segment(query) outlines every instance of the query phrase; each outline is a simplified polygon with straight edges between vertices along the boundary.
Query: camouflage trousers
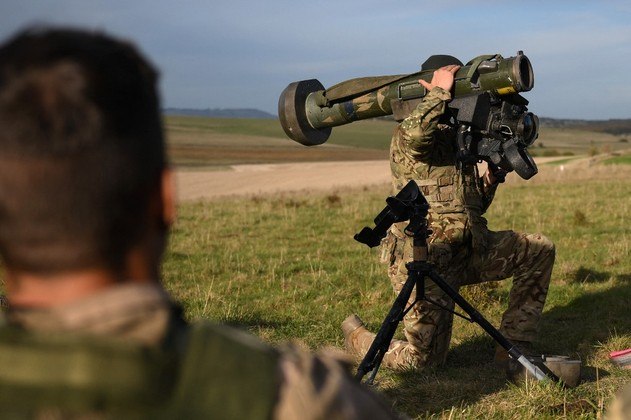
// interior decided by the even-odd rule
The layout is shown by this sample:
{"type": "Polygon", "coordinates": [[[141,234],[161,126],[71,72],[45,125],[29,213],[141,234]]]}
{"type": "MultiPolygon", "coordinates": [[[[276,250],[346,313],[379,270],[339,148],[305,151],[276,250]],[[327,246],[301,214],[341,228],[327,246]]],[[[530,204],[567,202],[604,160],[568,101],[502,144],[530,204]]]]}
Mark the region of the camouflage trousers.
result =
{"type": "MultiPolygon", "coordinates": [[[[502,318],[500,330],[509,340],[530,341],[535,339],[549,284],[555,257],[555,245],[544,236],[537,234],[526,234],[509,231],[494,232],[485,230],[485,249],[474,249],[471,245],[429,244],[430,260],[441,277],[456,290],[461,286],[505,279],[513,276],[513,283],[510,293],[508,307],[502,318]]],[[[404,319],[404,331],[406,340],[393,340],[383,360],[383,364],[392,368],[421,368],[427,365],[438,365],[444,363],[451,338],[453,314],[426,301],[416,302],[404,319]]],[[[412,260],[412,239],[399,237],[389,232],[385,242],[391,241],[384,249],[386,259],[390,258],[389,277],[396,294],[400,291],[407,278],[406,263],[412,260]]],[[[431,280],[425,279],[425,296],[449,310],[454,308],[454,302],[431,280]]],[[[366,332],[356,338],[357,352],[365,354],[373,340],[374,334],[366,332]]],[[[410,299],[410,304],[416,300],[415,290],[410,299]]]]}

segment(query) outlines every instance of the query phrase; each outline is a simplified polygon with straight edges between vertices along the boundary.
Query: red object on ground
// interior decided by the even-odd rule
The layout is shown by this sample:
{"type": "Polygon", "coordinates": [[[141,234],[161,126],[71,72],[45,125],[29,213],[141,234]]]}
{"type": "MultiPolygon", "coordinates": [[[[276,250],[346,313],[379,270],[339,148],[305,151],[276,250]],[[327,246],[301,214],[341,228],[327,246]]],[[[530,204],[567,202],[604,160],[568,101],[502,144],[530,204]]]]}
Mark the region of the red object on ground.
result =
{"type": "Polygon", "coordinates": [[[623,350],[610,352],[609,356],[612,362],[616,365],[623,368],[631,369],[631,348],[623,350]]]}

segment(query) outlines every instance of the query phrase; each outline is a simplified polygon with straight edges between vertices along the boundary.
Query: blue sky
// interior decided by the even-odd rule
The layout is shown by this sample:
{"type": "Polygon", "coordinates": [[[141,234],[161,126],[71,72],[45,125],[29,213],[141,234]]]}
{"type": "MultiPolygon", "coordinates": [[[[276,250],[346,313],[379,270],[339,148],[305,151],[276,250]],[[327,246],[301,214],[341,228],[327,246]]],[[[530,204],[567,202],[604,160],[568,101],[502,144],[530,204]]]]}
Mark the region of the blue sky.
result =
{"type": "Polygon", "coordinates": [[[531,59],[535,72],[535,88],[525,95],[533,112],[543,117],[596,119],[631,118],[631,1],[467,1],[463,0],[425,1],[323,0],[213,1],[191,0],[170,1],[118,0],[0,0],[0,38],[4,39],[26,25],[36,23],[67,24],[101,30],[134,41],[160,70],[163,106],[198,108],[256,108],[276,114],[279,94],[289,82],[317,78],[327,87],[349,78],[414,72],[429,55],[443,53],[455,55],[465,62],[480,54],[497,53],[512,57],[520,49],[531,59]]]}

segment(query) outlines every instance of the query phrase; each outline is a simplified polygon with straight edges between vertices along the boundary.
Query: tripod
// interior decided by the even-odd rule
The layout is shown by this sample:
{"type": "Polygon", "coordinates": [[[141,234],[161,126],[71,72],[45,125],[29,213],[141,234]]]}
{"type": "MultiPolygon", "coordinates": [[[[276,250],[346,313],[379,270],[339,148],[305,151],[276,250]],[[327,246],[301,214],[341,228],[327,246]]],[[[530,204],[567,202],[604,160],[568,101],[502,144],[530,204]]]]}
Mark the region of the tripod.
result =
{"type": "Polygon", "coordinates": [[[469,316],[468,320],[479,325],[500,345],[507,350],[510,357],[522,365],[538,380],[551,379],[556,381],[560,379],[544,365],[536,366],[515,346],[492,325],[436,272],[428,261],[428,250],[427,239],[432,232],[428,229],[427,218],[429,206],[414,181],[410,181],[395,197],[388,197],[386,201],[387,205],[375,219],[375,229],[364,227],[361,232],[355,235],[356,240],[371,247],[378,246],[390,227],[393,223],[409,220],[404,234],[413,237],[413,260],[406,264],[408,277],[376,335],[374,340],[359,366],[355,377],[360,381],[370,372],[366,384],[372,384],[399,324],[407,313],[418,301],[425,300],[437,304],[424,296],[424,279],[429,278],[449,296],[469,316]],[[408,307],[407,304],[416,286],[416,299],[408,307]]]}

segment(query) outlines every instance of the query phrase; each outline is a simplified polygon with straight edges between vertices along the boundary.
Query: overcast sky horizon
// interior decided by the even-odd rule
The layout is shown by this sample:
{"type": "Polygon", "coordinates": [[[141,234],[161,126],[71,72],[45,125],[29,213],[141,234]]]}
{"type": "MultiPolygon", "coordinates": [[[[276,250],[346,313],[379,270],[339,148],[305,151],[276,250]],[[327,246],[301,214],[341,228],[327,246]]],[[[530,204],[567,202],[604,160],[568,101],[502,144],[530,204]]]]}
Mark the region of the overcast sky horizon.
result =
{"type": "Polygon", "coordinates": [[[522,49],[532,62],[535,73],[535,88],[523,95],[530,101],[530,110],[542,117],[584,119],[631,118],[629,71],[631,60],[631,2],[620,1],[494,1],[479,2],[456,0],[431,3],[410,0],[395,2],[364,0],[306,2],[295,0],[246,1],[242,0],[220,1],[186,0],[176,2],[105,0],[3,0],[0,4],[0,39],[4,41],[19,29],[35,24],[69,25],[98,30],[133,41],[160,70],[163,107],[194,108],[256,108],[276,115],[279,94],[290,82],[316,78],[326,87],[354,77],[410,73],[418,70],[421,63],[431,54],[452,54],[465,62],[481,54],[499,53],[508,58],[522,49]]]}

